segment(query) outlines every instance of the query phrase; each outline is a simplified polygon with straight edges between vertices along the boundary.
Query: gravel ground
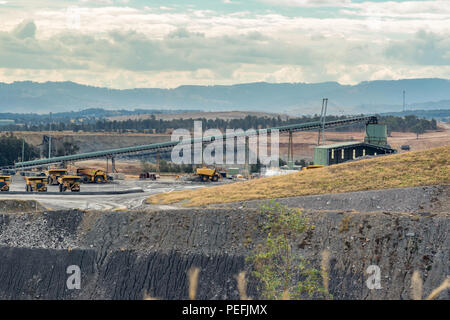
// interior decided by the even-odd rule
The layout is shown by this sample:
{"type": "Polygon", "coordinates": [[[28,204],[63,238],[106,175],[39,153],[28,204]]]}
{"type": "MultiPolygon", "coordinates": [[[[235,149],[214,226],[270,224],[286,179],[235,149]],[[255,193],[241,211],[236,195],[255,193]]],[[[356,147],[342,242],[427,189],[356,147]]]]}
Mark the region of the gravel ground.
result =
{"type": "MultiPolygon", "coordinates": [[[[352,210],[360,212],[379,212],[383,211],[392,212],[403,212],[427,214],[427,213],[448,215],[450,212],[450,186],[424,186],[426,187],[403,188],[356,192],[336,194],[327,194],[323,195],[295,197],[273,199],[281,204],[286,205],[290,207],[301,208],[309,210],[352,210]]],[[[257,208],[270,201],[264,200],[252,200],[254,201],[239,202],[228,204],[213,205],[212,207],[245,208],[257,208]]]]}
{"type": "MultiPolygon", "coordinates": [[[[0,199],[8,199],[12,200],[17,199],[38,201],[41,205],[51,210],[69,210],[73,209],[92,210],[112,210],[135,209],[141,207],[146,198],[152,194],[209,186],[214,184],[207,184],[192,182],[169,180],[148,181],[140,180],[119,180],[112,183],[104,184],[82,184],[81,188],[82,194],[67,193],[63,194],[58,192],[58,186],[48,186],[48,193],[18,194],[5,192],[0,194],[0,199]],[[124,194],[109,194],[85,195],[84,192],[103,192],[124,191],[127,190],[138,190],[143,192],[124,194]]],[[[14,176],[10,191],[24,191],[25,183],[22,176],[14,176]]],[[[3,211],[0,206],[0,213],[3,211]]]]}

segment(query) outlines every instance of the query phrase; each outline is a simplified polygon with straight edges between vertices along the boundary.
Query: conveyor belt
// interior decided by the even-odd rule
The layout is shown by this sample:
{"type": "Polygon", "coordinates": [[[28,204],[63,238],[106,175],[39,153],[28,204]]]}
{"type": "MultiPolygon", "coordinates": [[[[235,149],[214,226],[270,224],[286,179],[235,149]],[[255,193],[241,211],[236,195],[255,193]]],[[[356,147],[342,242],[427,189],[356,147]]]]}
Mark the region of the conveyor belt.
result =
{"type": "MultiPolygon", "coordinates": [[[[23,162],[17,162],[14,167],[7,167],[18,169],[36,167],[64,162],[70,162],[91,159],[112,157],[120,155],[168,149],[172,148],[180,143],[186,143],[191,144],[201,142],[209,142],[214,141],[215,137],[211,136],[206,137],[181,141],[174,141],[144,145],[115,149],[106,150],[94,152],[77,154],[23,162]]],[[[251,135],[257,135],[261,133],[269,133],[272,131],[277,130],[281,133],[290,132],[294,132],[312,130],[321,128],[322,124],[319,120],[313,122],[303,123],[265,129],[259,129],[254,131],[251,135]]],[[[338,127],[361,122],[372,123],[377,123],[377,118],[374,116],[360,116],[362,117],[357,117],[340,120],[330,121],[325,123],[325,128],[338,127]]],[[[234,133],[221,135],[223,139],[234,137],[238,137],[244,135],[249,135],[245,132],[243,133],[234,133]]],[[[7,169],[6,167],[1,169],[7,169]]]]}

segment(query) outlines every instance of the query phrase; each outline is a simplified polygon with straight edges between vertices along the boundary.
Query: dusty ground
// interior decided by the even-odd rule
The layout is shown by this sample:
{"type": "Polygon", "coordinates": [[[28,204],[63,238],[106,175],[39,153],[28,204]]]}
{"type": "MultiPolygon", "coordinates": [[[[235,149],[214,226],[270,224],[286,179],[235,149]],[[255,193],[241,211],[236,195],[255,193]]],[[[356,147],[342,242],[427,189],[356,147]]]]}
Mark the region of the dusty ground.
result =
{"type": "MultiPolygon", "coordinates": [[[[74,143],[80,147],[80,152],[87,152],[162,142],[170,140],[170,135],[164,134],[155,134],[133,133],[127,134],[105,133],[84,133],[62,132],[51,132],[52,136],[56,139],[60,139],[74,143]]],[[[401,152],[400,145],[410,145],[412,151],[417,151],[442,146],[450,145],[450,124],[439,123],[439,130],[420,135],[418,139],[414,133],[393,132],[388,139],[388,144],[401,152]]],[[[318,135],[317,131],[308,131],[294,133],[294,160],[304,159],[312,161],[314,148],[317,144],[318,135]]],[[[325,137],[327,144],[349,141],[363,141],[365,132],[337,132],[327,131],[325,137]]],[[[116,166],[121,173],[137,175],[141,171],[139,161],[127,161],[117,160],[116,166]]],[[[24,138],[26,142],[37,146],[41,144],[43,135],[48,135],[48,132],[16,132],[17,137],[24,138]]],[[[288,148],[288,135],[280,135],[280,157],[286,159],[288,148]]],[[[106,170],[106,161],[94,160],[85,162],[86,166],[97,166],[106,170]]]]}
{"type": "MultiPolygon", "coordinates": [[[[157,193],[164,193],[179,190],[193,189],[213,185],[196,182],[177,181],[172,177],[163,177],[156,182],[150,181],[132,179],[128,180],[118,180],[112,183],[104,184],[81,184],[81,192],[93,192],[116,191],[131,190],[135,189],[144,192],[139,192],[127,194],[111,195],[86,195],[69,193],[53,195],[44,193],[32,194],[10,194],[6,192],[0,192],[0,212],[8,212],[9,208],[14,211],[16,207],[22,205],[17,202],[1,202],[3,200],[29,200],[36,201],[48,210],[72,209],[93,210],[114,210],[135,209],[141,207],[144,201],[151,195],[157,193]]],[[[25,183],[23,177],[17,175],[12,177],[12,183],[10,187],[10,191],[25,191],[25,183]]],[[[58,186],[48,186],[48,192],[58,192],[58,186]]],[[[228,181],[215,183],[218,184],[227,182],[228,181]]],[[[32,206],[33,211],[37,206],[32,206]]]]}
{"type": "MultiPolygon", "coordinates": [[[[438,215],[450,218],[450,185],[446,186],[432,186],[378,190],[353,192],[337,194],[330,194],[283,198],[274,199],[272,200],[292,208],[300,208],[309,211],[327,211],[331,212],[335,211],[350,210],[354,213],[361,212],[375,212],[387,214],[398,213],[408,213],[426,217],[438,215]]],[[[229,204],[221,204],[213,205],[210,207],[231,208],[253,208],[258,209],[262,205],[271,202],[267,200],[253,200],[251,201],[237,202],[229,204]]]]}
{"type": "MultiPolygon", "coordinates": [[[[138,177],[142,170],[141,162],[138,160],[117,160],[116,163],[116,168],[117,172],[136,177],[138,177]]],[[[87,167],[96,168],[110,172],[111,172],[111,163],[110,161],[107,168],[106,160],[87,160],[85,161],[81,161],[76,163],[76,167],[87,167]]],[[[75,168],[75,166],[69,166],[69,170],[75,168]]]]}
{"type": "MultiPolygon", "coordinates": [[[[439,131],[428,132],[419,136],[419,140],[414,133],[393,132],[388,139],[388,143],[400,153],[405,152],[400,149],[400,145],[411,145],[411,151],[416,151],[430,149],[436,147],[450,145],[450,125],[441,123],[439,131]]],[[[296,160],[305,159],[312,161],[315,146],[317,145],[317,132],[299,132],[294,134],[294,157],[296,160]]],[[[145,139],[145,137],[163,139],[169,140],[171,138],[167,135],[129,134],[130,135],[100,134],[100,136],[95,138],[91,144],[91,148],[96,145],[95,141],[102,137],[102,144],[107,148],[107,140],[113,140],[117,141],[123,139],[127,140],[132,139],[135,145],[139,139],[145,139]]],[[[364,137],[364,132],[326,132],[326,143],[328,144],[346,141],[363,141],[364,137]]],[[[119,172],[137,176],[141,171],[141,164],[139,160],[116,160],[116,167],[119,172]]],[[[89,160],[76,163],[80,167],[94,167],[105,170],[107,169],[106,160],[89,160]]],[[[280,135],[280,157],[286,158],[288,147],[288,137],[285,135],[280,135]]],[[[81,134],[86,136],[82,139],[89,139],[90,134],[81,134]]],[[[151,143],[147,140],[142,140],[141,143],[151,143]]],[[[109,161],[109,171],[111,164],[109,161]]],[[[30,133],[24,133],[28,136],[30,133]]]]}

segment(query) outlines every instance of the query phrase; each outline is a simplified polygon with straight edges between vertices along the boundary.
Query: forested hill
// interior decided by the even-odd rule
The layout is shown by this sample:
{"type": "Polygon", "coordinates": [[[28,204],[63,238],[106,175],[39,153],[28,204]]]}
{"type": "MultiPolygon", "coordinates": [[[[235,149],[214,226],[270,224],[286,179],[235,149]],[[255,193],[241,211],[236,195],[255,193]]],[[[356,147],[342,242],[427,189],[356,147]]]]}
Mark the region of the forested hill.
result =
{"type": "Polygon", "coordinates": [[[320,113],[321,98],[328,97],[330,113],[348,114],[353,113],[369,113],[401,111],[403,102],[403,90],[406,91],[408,109],[417,109],[416,105],[423,109],[450,109],[450,80],[442,79],[410,79],[408,80],[382,81],[372,81],[362,82],[356,85],[344,85],[334,82],[329,82],[309,84],[305,83],[253,83],[224,86],[182,86],[172,89],[145,88],[121,90],[88,86],[70,82],[49,82],[43,83],[27,82],[0,83],[0,113],[13,112],[64,112],[89,108],[105,108],[109,109],[130,108],[174,109],[191,109],[209,111],[238,110],[272,112],[296,114],[309,114],[320,113]]]}

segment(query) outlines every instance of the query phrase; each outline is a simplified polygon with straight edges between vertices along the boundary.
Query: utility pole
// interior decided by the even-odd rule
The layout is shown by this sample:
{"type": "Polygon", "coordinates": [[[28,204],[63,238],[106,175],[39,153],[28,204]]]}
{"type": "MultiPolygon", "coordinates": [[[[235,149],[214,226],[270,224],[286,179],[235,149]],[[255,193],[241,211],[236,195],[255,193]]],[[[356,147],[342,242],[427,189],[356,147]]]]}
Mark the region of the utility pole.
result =
{"type": "Polygon", "coordinates": [[[288,166],[290,170],[291,168],[292,170],[294,161],[293,156],[293,135],[292,130],[289,130],[288,150],[288,166]]]}
{"type": "Polygon", "coordinates": [[[407,91],[403,90],[403,112],[407,111],[406,110],[406,98],[405,100],[406,96],[406,92],[407,91]]]}
{"type": "Polygon", "coordinates": [[[24,158],[24,150],[25,142],[23,137],[22,150],[22,156],[21,160],[22,162],[25,161],[24,158]]]}
{"type": "Polygon", "coordinates": [[[157,171],[158,175],[160,175],[160,171],[161,173],[160,168],[160,151],[158,148],[157,155],[157,171]]]}
{"type": "Polygon", "coordinates": [[[328,98],[324,98],[322,103],[321,116],[320,121],[321,119],[321,129],[319,129],[318,141],[318,145],[320,145],[321,139],[321,134],[322,136],[322,144],[326,143],[325,142],[325,137],[324,133],[325,129],[325,121],[327,109],[328,98]]]}
{"type": "Polygon", "coordinates": [[[50,116],[49,129],[49,143],[48,158],[51,158],[51,133],[52,117],[52,112],[50,112],[50,116]]]}

